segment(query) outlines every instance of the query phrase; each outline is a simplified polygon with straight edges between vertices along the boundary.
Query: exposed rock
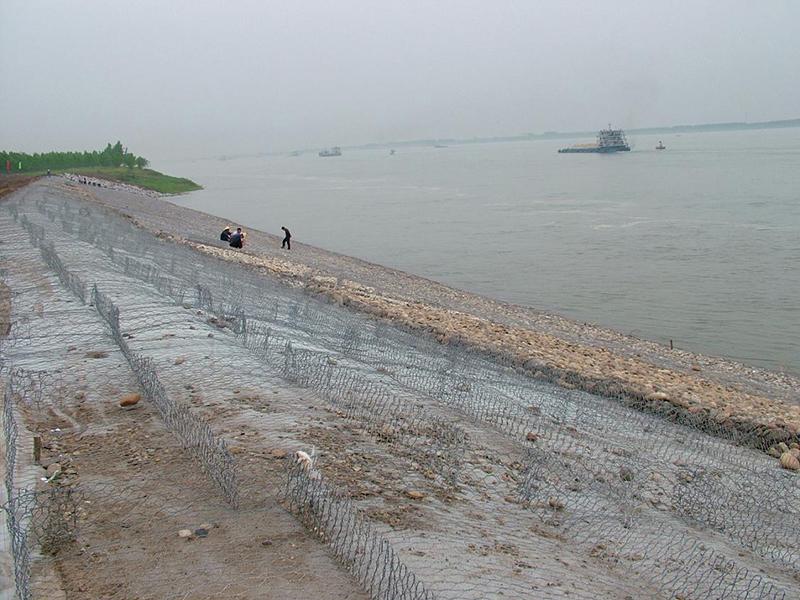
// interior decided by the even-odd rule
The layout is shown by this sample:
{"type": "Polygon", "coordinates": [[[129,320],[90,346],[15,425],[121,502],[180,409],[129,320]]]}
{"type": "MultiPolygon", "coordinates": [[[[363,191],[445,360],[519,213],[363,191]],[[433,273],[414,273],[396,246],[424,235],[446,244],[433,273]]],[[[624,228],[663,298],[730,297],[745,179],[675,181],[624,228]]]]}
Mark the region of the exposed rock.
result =
{"type": "Polygon", "coordinates": [[[666,393],[662,392],[651,392],[645,396],[645,399],[649,401],[665,401],[669,399],[669,397],[666,393]]]}
{"type": "Polygon", "coordinates": [[[783,468],[790,470],[800,470],[800,460],[789,452],[786,452],[781,455],[780,459],[780,463],[783,468]]]}
{"type": "Polygon", "coordinates": [[[789,451],[789,449],[788,445],[784,442],[780,442],[777,446],[781,453],[781,454],[785,453],[789,451]]]}
{"type": "Polygon", "coordinates": [[[536,433],[532,432],[528,432],[526,436],[526,440],[530,442],[534,442],[538,439],[538,435],[536,433]]]}
{"type": "Polygon", "coordinates": [[[98,359],[105,358],[109,356],[108,352],[104,351],[90,351],[85,354],[86,359],[87,358],[98,359]]]}
{"type": "Polygon", "coordinates": [[[565,506],[564,502],[560,499],[556,497],[552,496],[548,498],[548,505],[555,510],[563,510],[565,506]]]}
{"type": "Polygon", "coordinates": [[[47,468],[46,471],[49,477],[53,477],[61,473],[62,469],[60,463],[55,462],[50,464],[47,468]]]}
{"type": "Polygon", "coordinates": [[[277,448],[272,450],[270,454],[274,458],[278,459],[282,459],[286,457],[287,453],[287,451],[283,449],[277,448]]]}
{"type": "Polygon", "coordinates": [[[424,498],[424,494],[422,492],[415,490],[406,490],[405,495],[409,498],[413,500],[421,500],[424,498]]]}
{"type": "Polygon", "coordinates": [[[619,475],[621,480],[626,481],[632,481],[634,478],[634,473],[631,469],[626,466],[622,466],[619,470],[619,475]]]}
{"type": "Polygon", "coordinates": [[[124,408],[134,406],[140,402],[141,398],[141,394],[137,393],[130,393],[123,396],[122,397],[119,402],[119,406],[124,408]]]}
{"type": "Polygon", "coordinates": [[[778,448],[777,446],[774,446],[770,447],[767,453],[771,456],[775,458],[780,458],[780,457],[782,453],[778,448]]]}
{"type": "Polygon", "coordinates": [[[207,537],[210,531],[206,528],[201,527],[194,530],[194,535],[201,538],[207,537]]]}
{"type": "Polygon", "coordinates": [[[191,530],[189,529],[182,529],[178,531],[178,536],[181,538],[191,538],[193,534],[191,530]]]}
{"type": "Polygon", "coordinates": [[[180,356],[182,357],[178,357],[174,360],[174,364],[176,365],[180,365],[184,363],[186,359],[186,357],[180,356]]]}

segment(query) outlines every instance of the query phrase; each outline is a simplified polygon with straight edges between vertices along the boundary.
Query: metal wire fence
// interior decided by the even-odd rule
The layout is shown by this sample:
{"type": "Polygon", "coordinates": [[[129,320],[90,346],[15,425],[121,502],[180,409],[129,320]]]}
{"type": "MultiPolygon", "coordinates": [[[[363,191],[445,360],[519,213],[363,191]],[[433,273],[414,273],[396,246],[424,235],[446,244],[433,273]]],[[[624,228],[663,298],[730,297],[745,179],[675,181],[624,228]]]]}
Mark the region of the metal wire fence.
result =
{"type": "MultiPolygon", "coordinates": [[[[757,439],[720,423],[709,437],[710,420],[663,404],[655,405],[612,394],[601,397],[536,381],[458,345],[444,346],[385,324],[309,298],[302,291],[272,281],[259,274],[154,238],[110,213],[44,202],[38,212],[54,224],[60,218],[61,234],[91,245],[123,276],[142,282],[179,305],[199,310],[198,318],[225,332],[265,367],[293,385],[310,389],[372,439],[389,444],[390,456],[406,456],[436,486],[462,496],[465,508],[452,517],[436,514],[441,532],[461,524],[464,539],[473,545],[480,543],[478,522],[468,516],[470,507],[490,507],[511,524],[535,518],[584,555],[627,565],[629,576],[640,578],[664,597],[707,598],[792,598],[800,561],[799,494],[796,477],[745,446],[757,439]],[[475,457],[488,452],[501,460],[503,477],[476,468],[475,457]],[[505,493],[513,496],[510,508],[503,503],[505,493]]],[[[308,528],[325,541],[371,594],[379,598],[477,597],[503,589],[502,576],[492,583],[490,574],[454,574],[452,567],[432,561],[421,563],[397,549],[398,544],[424,548],[436,534],[402,527],[380,533],[366,506],[352,500],[317,472],[315,478],[296,468],[289,471],[286,497],[290,506],[308,528]],[[475,581],[468,594],[455,585],[459,578],[475,581]]],[[[170,417],[169,399],[152,361],[131,351],[120,327],[118,307],[95,288],[93,300],[149,398],[189,447],[204,448],[196,455],[227,498],[238,498],[235,461],[211,431],[192,422],[191,411],[170,417]]],[[[61,260],[40,226],[24,215],[20,219],[45,260],[67,288],[80,287],[83,280],[61,260]]]]}

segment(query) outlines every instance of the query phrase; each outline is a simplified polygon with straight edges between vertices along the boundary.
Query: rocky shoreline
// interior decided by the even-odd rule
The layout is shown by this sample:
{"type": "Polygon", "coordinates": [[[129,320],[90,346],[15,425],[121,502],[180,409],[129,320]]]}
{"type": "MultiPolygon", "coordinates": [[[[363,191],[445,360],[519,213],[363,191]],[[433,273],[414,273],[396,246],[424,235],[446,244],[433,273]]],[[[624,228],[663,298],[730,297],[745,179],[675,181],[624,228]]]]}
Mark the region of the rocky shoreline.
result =
{"type": "Polygon", "coordinates": [[[102,189],[82,189],[62,180],[55,184],[65,191],[99,203],[126,216],[137,225],[174,242],[192,246],[195,250],[247,265],[334,302],[432,337],[445,344],[462,344],[535,377],[554,381],[564,386],[610,396],[679,421],[689,422],[713,434],[727,437],[774,454],[776,444],[797,442],[800,426],[800,380],[791,374],[772,372],[723,359],[674,350],[607,329],[460,291],[425,279],[296,242],[291,252],[280,249],[280,237],[249,229],[247,248],[235,251],[215,241],[226,222],[220,218],[169,203],[166,199],[102,189]]]}

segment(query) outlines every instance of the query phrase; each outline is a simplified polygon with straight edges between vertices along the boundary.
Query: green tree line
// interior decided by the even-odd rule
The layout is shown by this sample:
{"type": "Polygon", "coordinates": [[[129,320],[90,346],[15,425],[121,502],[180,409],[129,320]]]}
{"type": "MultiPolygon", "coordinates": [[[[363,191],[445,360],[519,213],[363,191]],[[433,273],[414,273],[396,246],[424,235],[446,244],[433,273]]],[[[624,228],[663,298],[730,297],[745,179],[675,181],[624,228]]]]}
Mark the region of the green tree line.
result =
{"type": "Polygon", "coordinates": [[[137,167],[141,169],[148,166],[149,162],[146,158],[135,155],[122,145],[118,140],[115,145],[108,143],[105,149],[101,151],[50,152],[29,154],[20,152],[8,151],[0,151],[0,171],[5,172],[7,161],[10,161],[12,172],[27,172],[53,170],[61,170],[82,167],[115,167],[126,166],[130,168],[137,167]]]}

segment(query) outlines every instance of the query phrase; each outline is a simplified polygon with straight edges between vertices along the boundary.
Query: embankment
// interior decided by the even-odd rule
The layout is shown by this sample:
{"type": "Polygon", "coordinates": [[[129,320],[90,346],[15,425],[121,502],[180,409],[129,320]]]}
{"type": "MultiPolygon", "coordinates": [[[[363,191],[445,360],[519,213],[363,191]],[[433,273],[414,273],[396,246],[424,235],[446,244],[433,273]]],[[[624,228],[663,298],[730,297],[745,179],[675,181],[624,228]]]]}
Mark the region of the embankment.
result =
{"type": "Polygon", "coordinates": [[[766,451],[779,441],[796,441],[800,427],[800,380],[788,374],[771,372],[723,359],[676,350],[592,325],[471,294],[411,275],[293,241],[291,252],[280,249],[280,237],[254,230],[249,231],[247,248],[240,252],[214,241],[226,223],[222,219],[169,203],[164,199],[100,189],[86,189],[61,181],[49,184],[120,212],[134,223],[172,241],[257,269],[334,302],[436,338],[440,343],[466,345],[531,376],[555,381],[564,386],[615,397],[626,403],[698,426],[704,430],[766,451]]]}

